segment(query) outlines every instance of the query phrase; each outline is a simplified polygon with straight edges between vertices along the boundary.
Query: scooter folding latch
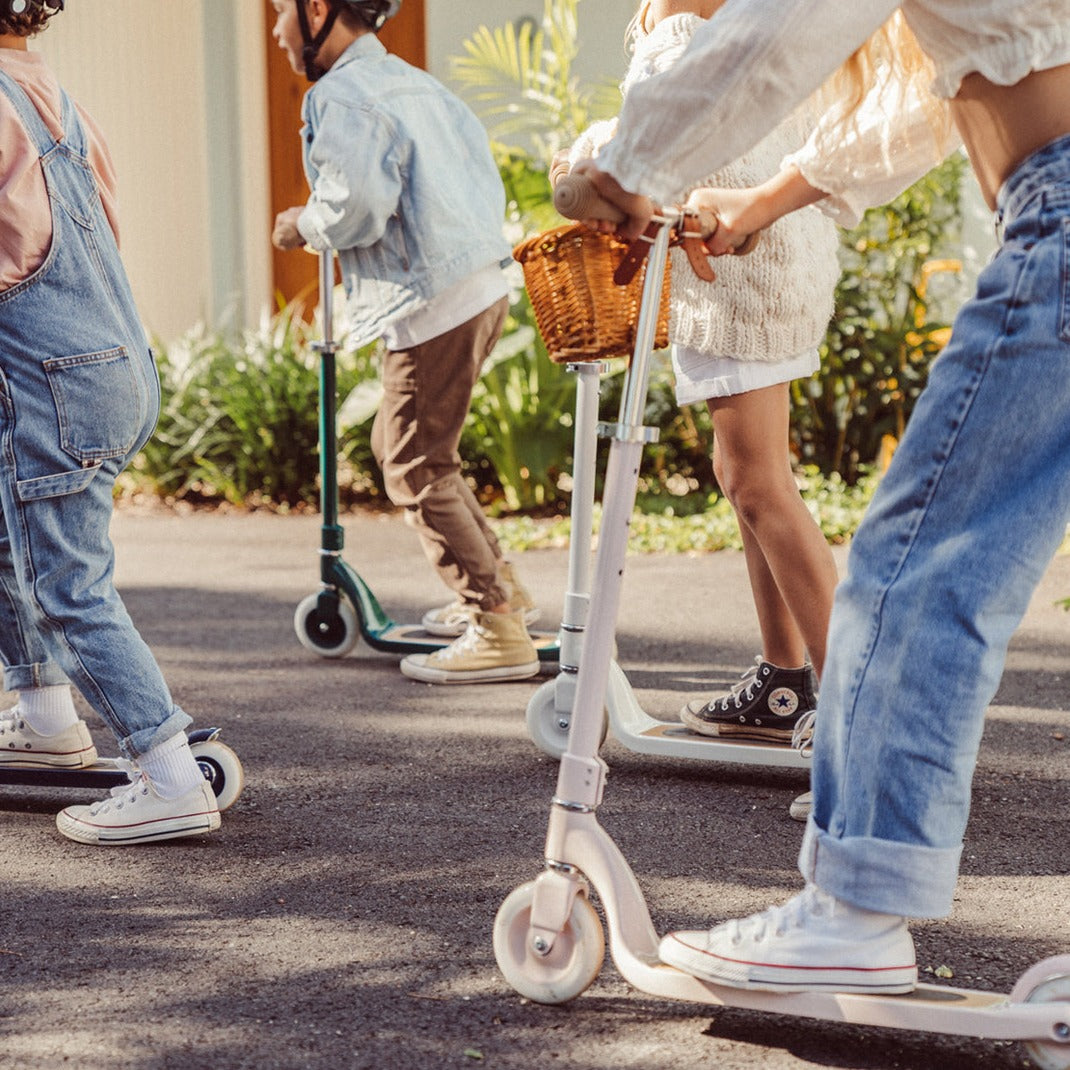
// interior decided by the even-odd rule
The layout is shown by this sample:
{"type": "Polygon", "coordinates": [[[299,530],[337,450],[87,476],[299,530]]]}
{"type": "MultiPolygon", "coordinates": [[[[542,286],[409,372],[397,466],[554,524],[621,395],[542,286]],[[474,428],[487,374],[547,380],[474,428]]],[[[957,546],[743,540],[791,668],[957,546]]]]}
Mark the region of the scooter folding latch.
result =
{"type": "Polygon", "coordinates": [[[578,873],[577,867],[568,863],[561,862],[551,858],[545,858],[545,869],[571,876],[578,873]]]}
{"type": "Polygon", "coordinates": [[[575,809],[586,807],[588,813],[601,803],[608,767],[600,757],[582,758],[566,752],[561,758],[559,767],[558,790],[553,801],[562,808],[575,809]]]}
{"type": "Polygon", "coordinates": [[[624,442],[640,443],[646,445],[655,443],[659,440],[660,428],[648,426],[628,426],[617,423],[601,422],[597,426],[597,435],[602,438],[609,438],[624,442]]]}

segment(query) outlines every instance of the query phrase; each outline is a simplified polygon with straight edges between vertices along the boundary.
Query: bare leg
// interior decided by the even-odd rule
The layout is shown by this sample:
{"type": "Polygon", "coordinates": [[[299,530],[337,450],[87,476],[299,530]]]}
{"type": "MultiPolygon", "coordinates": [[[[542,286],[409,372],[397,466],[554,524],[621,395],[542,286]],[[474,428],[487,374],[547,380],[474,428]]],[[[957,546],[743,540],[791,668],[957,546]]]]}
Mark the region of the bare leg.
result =
{"type": "Polygon", "coordinates": [[[789,462],[788,443],[789,397],[786,383],[708,402],[715,433],[714,472],[721,489],[731,503],[739,520],[763,644],[763,657],[774,664],[790,668],[801,664],[807,652],[818,676],[823,670],[829,617],[838,576],[831,550],[800,496],[789,462]]]}

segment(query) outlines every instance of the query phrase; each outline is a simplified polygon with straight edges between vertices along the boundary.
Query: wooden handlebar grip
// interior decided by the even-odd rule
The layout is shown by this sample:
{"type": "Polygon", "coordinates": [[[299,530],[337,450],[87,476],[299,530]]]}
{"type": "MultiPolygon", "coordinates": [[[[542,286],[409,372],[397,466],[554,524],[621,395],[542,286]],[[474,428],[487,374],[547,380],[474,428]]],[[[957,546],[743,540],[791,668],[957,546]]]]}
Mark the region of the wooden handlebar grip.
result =
{"type": "Polygon", "coordinates": [[[556,210],[565,218],[574,220],[593,219],[604,220],[615,223],[621,222],[626,218],[624,213],[615,205],[601,197],[590,180],[581,174],[569,174],[561,177],[554,190],[553,199],[556,210]]]}

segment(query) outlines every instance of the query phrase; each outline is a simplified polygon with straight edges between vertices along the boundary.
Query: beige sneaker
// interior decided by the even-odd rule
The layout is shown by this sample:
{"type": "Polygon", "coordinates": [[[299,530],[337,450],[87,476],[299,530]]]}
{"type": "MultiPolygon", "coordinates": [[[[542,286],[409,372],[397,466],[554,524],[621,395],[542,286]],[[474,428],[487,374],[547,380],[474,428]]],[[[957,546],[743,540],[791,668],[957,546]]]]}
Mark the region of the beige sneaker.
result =
{"type": "Polygon", "coordinates": [[[535,676],[540,671],[538,654],[527,632],[522,611],[500,614],[473,611],[466,631],[450,645],[429,654],[410,654],[400,664],[402,673],[408,677],[430,683],[476,683],[525,679],[535,676]]]}
{"type": "MultiPolygon", "coordinates": [[[[478,612],[478,606],[458,600],[448,605],[428,611],[421,620],[421,627],[434,636],[451,637],[463,635],[474,613],[478,612]]],[[[512,610],[524,610],[524,624],[529,627],[539,619],[540,612],[530,594],[517,577],[511,562],[503,561],[500,567],[500,578],[512,610]]]]}
{"type": "Polygon", "coordinates": [[[540,613],[530,593],[517,576],[514,567],[511,562],[503,560],[500,567],[500,575],[507,594],[510,605],[513,610],[523,610],[525,625],[529,627],[538,620],[540,613]]]}
{"type": "Polygon", "coordinates": [[[0,712],[0,766],[11,767],[83,768],[97,762],[97,752],[85,722],[79,720],[59,734],[51,736],[40,735],[28,725],[16,707],[0,712]]]}

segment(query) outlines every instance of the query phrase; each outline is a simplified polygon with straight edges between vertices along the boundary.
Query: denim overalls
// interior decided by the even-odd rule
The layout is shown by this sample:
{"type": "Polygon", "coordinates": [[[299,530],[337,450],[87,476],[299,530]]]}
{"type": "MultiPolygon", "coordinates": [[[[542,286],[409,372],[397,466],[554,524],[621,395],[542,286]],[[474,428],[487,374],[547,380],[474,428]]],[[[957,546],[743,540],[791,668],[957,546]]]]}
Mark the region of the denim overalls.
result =
{"type": "Polygon", "coordinates": [[[959,312],[948,347],[937,360],[902,441],[852,543],[847,577],[837,590],[818,707],[813,776],[815,802],[800,857],[802,873],[832,894],[871,910],[913,917],[943,917],[951,908],[985,710],[999,685],[1008,645],[1034,590],[1064,536],[1070,516],[1070,135],[1041,148],[1017,168],[998,195],[999,214],[1004,230],[1001,248],[978,280],[977,293],[959,312]]]}
{"type": "Polygon", "coordinates": [[[114,480],[151,434],[159,411],[159,386],[153,361],[86,155],[85,133],[69,98],[63,97],[64,140],[56,142],[21,87],[0,71],[0,85],[39,151],[52,210],[53,240],[45,261],[31,276],[0,295],[0,631],[5,688],[11,691],[72,682],[117,735],[123,753],[133,758],[184,729],[190,720],[174,703],[153,656],[134,627],[113,585],[113,550],[108,533],[114,480]]]}

